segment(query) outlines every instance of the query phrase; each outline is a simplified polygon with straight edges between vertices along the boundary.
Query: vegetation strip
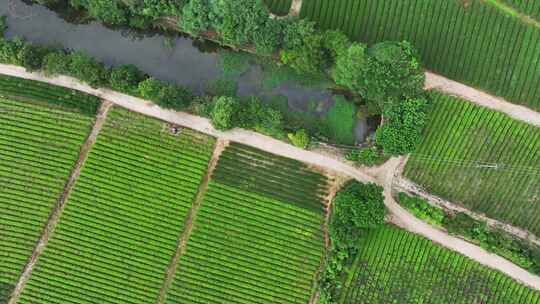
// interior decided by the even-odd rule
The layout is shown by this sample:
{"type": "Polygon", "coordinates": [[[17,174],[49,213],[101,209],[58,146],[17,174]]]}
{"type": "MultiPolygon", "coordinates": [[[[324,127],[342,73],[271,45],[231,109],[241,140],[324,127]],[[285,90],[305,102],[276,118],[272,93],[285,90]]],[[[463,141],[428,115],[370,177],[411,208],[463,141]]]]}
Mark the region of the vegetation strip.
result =
{"type": "Polygon", "coordinates": [[[50,237],[54,231],[61,215],[67,199],[80,173],[82,167],[87,158],[88,154],[100,131],[107,116],[108,111],[112,104],[107,101],[102,101],[100,107],[98,108],[96,118],[91,130],[85,142],[81,147],[79,156],[65,185],[64,190],[58,199],[56,205],[51,213],[47,222],[32,254],[19,279],[16,285],[8,304],[13,304],[17,303],[21,293],[31,275],[33,268],[48,242],[50,237]]]}
{"type": "Polygon", "coordinates": [[[201,181],[198,188],[197,193],[193,200],[191,209],[190,210],[185,221],[183,229],[179,237],[175,253],[171,260],[166,273],[162,288],[161,288],[156,302],[157,304],[164,303],[166,294],[172,283],[178,267],[178,263],[184,251],[187,242],[193,229],[193,223],[197,215],[197,212],[201,204],[205,192],[206,192],[210,178],[218,162],[220,154],[228,146],[228,142],[218,138],[215,144],[213,153],[204,176],[201,181]]]}

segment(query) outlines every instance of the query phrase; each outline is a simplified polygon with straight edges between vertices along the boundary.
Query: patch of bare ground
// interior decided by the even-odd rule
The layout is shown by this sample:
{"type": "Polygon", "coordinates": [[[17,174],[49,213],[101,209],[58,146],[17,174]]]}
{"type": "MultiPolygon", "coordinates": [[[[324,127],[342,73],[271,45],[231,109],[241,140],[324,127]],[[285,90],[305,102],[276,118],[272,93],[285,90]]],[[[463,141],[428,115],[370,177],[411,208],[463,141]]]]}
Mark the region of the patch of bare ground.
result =
{"type": "Polygon", "coordinates": [[[178,239],[175,253],[171,259],[166,271],[163,284],[159,292],[156,303],[164,303],[166,293],[171,284],[177,269],[178,262],[184,251],[185,247],[193,228],[193,223],[196,217],[197,212],[200,206],[212,174],[218,162],[220,155],[229,144],[228,140],[218,138],[216,142],[212,156],[210,160],[205,174],[200,183],[196,194],[192,202],[192,206],[184,222],[184,227],[178,239]]]}
{"type": "Polygon", "coordinates": [[[33,269],[39,257],[43,251],[55,229],[70,193],[80,173],[82,167],[87,157],[89,151],[95,142],[98,135],[104,123],[109,109],[113,105],[108,101],[102,101],[97,113],[96,117],[90,132],[85,141],[81,146],[78,157],[64,186],[63,190],[50,214],[46,224],[42,231],[41,235],[31,255],[20,276],[7,304],[13,304],[17,303],[18,298],[30,276],[33,269]]]}

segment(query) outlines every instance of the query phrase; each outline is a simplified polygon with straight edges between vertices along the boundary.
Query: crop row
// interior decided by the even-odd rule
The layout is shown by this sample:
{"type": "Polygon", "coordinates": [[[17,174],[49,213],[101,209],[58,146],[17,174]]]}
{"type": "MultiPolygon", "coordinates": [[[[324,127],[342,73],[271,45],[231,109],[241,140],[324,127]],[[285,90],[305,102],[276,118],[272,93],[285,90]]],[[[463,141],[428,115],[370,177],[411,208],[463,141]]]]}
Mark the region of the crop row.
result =
{"type": "Polygon", "coordinates": [[[52,85],[42,82],[4,75],[0,75],[0,96],[36,103],[44,103],[50,106],[58,106],[66,110],[76,111],[80,113],[91,117],[95,115],[100,102],[98,98],[78,91],[52,85]]]}
{"type": "Polygon", "coordinates": [[[540,196],[540,130],[534,126],[514,120],[504,114],[473,105],[456,98],[434,93],[434,105],[429,124],[426,129],[424,138],[418,148],[410,157],[405,169],[405,175],[428,190],[453,201],[460,202],[471,209],[528,229],[536,233],[540,233],[540,209],[537,203],[540,196]]]}
{"type": "Polygon", "coordinates": [[[477,86],[516,103],[527,105],[534,109],[540,109],[540,87],[538,81],[540,74],[540,27],[524,21],[520,16],[509,16],[505,10],[487,1],[451,1],[425,0],[379,1],[357,0],[314,0],[304,1],[301,16],[317,22],[322,29],[334,28],[341,29],[351,37],[370,44],[383,41],[409,40],[419,49],[422,61],[428,69],[473,86],[477,86]]]}
{"type": "Polygon", "coordinates": [[[515,281],[499,272],[488,268],[459,254],[434,244],[428,240],[403,230],[391,226],[387,226],[370,232],[360,241],[360,250],[355,259],[354,264],[341,295],[340,303],[474,303],[525,303],[529,304],[540,303],[540,294],[515,281]]]}
{"type": "Polygon", "coordinates": [[[80,148],[90,129],[91,119],[82,115],[73,113],[65,113],[69,119],[56,119],[64,113],[38,104],[0,99],[0,210],[0,225],[1,229],[0,246],[0,284],[14,285],[31,254],[50,213],[60,194],[76,159],[80,148]]]}
{"type": "Polygon", "coordinates": [[[195,218],[193,230],[186,245],[186,251],[181,257],[175,277],[166,297],[166,303],[197,303],[201,301],[207,303],[306,303],[311,295],[311,288],[316,270],[318,269],[323,248],[323,242],[321,230],[323,219],[321,214],[290,204],[270,199],[213,181],[211,181],[195,218]]]}
{"type": "Polygon", "coordinates": [[[540,2],[536,0],[501,0],[504,2],[508,5],[513,8],[520,14],[525,15],[533,19],[536,19],[536,21],[540,21],[540,2]]]}
{"type": "MultiPolygon", "coordinates": [[[[159,146],[146,144],[153,135],[162,132],[164,123],[120,109],[112,108],[105,124],[91,150],[67,202],[51,239],[40,257],[22,294],[20,303],[31,303],[46,298],[48,303],[95,303],[96,298],[102,303],[150,303],[155,301],[162,285],[167,267],[174,253],[184,220],[195,196],[207,166],[201,164],[210,158],[211,148],[200,149],[198,154],[192,153],[189,139],[194,133],[175,135],[166,132],[162,133],[164,139],[159,146]],[[118,134],[118,123],[112,125],[108,119],[122,119],[121,127],[127,127],[125,143],[118,134]],[[129,126],[143,124],[145,128],[130,128],[129,126]],[[191,159],[197,160],[193,166],[191,159]]],[[[213,141],[210,137],[207,141],[209,147],[213,141]]]]}
{"type": "Polygon", "coordinates": [[[243,145],[233,143],[222,152],[216,168],[211,178],[219,182],[251,192],[257,193],[289,203],[296,204],[305,208],[322,211],[323,207],[322,201],[327,193],[328,182],[325,176],[316,172],[300,162],[278,156],[243,145]]]}

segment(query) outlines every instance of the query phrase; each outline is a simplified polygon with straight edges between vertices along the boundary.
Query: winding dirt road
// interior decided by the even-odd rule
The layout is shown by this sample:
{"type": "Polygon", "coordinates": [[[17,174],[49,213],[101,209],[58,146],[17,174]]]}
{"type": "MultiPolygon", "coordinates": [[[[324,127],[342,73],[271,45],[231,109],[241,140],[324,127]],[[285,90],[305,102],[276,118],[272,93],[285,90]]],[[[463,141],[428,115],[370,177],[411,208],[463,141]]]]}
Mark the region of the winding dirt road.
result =
{"type": "Polygon", "coordinates": [[[441,245],[458,252],[489,267],[496,269],[521,282],[535,289],[540,291],[540,277],[534,275],[499,256],[492,254],[477,246],[447,234],[416,218],[395,202],[391,192],[393,180],[397,173],[401,158],[393,158],[381,167],[368,170],[361,170],[330,157],[297,148],[281,141],[248,130],[236,129],[225,132],[215,130],[208,119],[181,112],[166,110],[148,101],[106,89],[94,89],[73,78],[64,76],[52,77],[47,77],[40,73],[27,72],[24,68],[16,66],[0,64],[0,73],[23,78],[36,80],[85,92],[99,97],[127,109],[173,123],[185,126],[204,133],[223,139],[242,143],[276,154],[306,162],[356,179],[363,182],[376,182],[384,187],[385,203],[390,213],[392,222],[410,231],[423,236],[441,245]]]}

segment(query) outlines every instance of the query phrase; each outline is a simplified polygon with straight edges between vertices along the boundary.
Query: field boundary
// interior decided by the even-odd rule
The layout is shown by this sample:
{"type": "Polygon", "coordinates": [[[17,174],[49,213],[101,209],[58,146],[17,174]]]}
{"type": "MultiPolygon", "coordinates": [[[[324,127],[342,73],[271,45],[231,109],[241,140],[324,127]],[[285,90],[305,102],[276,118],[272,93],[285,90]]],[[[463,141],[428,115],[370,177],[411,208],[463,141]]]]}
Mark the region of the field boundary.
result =
{"type": "Polygon", "coordinates": [[[79,155],[64,186],[63,190],[50,214],[46,224],[36,245],[16,284],[14,289],[11,294],[8,304],[15,304],[17,301],[25,285],[29,278],[38,258],[43,251],[55,229],[70,193],[79,175],[83,165],[87,158],[88,153],[95,142],[107,116],[108,111],[112,105],[111,102],[103,100],[98,109],[95,120],[87,137],[80,149],[79,155]]]}
{"type": "Polygon", "coordinates": [[[484,2],[494,7],[512,17],[517,18],[524,23],[529,24],[535,27],[540,29],[540,22],[538,21],[534,18],[506,4],[501,2],[498,0],[481,0],[484,2]]]}
{"type": "Polygon", "coordinates": [[[184,222],[184,227],[178,239],[175,253],[172,258],[165,274],[165,277],[156,302],[157,304],[164,303],[167,292],[173,280],[178,267],[178,263],[185,249],[188,240],[193,228],[193,223],[196,217],[197,212],[202,202],[203,197],[209,183],[212,174],[218,162],[220,156],[224,149],[228,146],[229,141],[218,138],[215,143],[214,150],[206,171],[200,183],[196,194],[193,200],[192,205],[184,222]]]}
{"type": "MultiPolygon", "coordinates": [[[[402,228],[425,237],[445,247],[462,254],[486,266],[500,271],[534,289],[540,290],[540,277],[532,274],[507,260],[499,256],[489,253],[478,246],[447,234],[418,219],[402,207],[393,199],[391,191],[392,181],[396,168],[401,158],[391,158],[384,165],[374,169],[357,168],[338,159],[298,148],[277,139],[251,131],[237,128],[226,132],[216,130],[208,119],[183,112],[177,112],[163,109],[149,101],[117,92],[107,89],[95,89],[74,78],[65,76],[47,77],[39,73],[28,72],[22,67],[10,65],[0,64],[0,73],[24,78],[37,80],[82,91],[108,100],[126,109],[173,123],[189,127],[194,130],[226,140],[230,140],[269,152],[335,171],[348,176],[362,182],[373,182],[384,186],[385,203],[391,214],[392,221],[402,228]]],[[[540,114],[529,109],[527,110],[535,114],[540,126],[540,114]]],[[[509,107],[519,107],[514,104],[509,107]]]]}

